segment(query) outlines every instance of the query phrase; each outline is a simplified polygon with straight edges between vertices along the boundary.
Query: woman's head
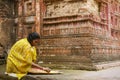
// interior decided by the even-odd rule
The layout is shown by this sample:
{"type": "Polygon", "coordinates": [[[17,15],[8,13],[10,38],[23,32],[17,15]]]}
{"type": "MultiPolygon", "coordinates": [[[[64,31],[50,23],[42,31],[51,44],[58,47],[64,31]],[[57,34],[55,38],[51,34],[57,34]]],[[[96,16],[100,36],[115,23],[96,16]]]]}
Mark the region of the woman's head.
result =
{"type": "Polygon", "coordinates": [[[37,32],[33,32],[29,34],[27,38],[27,39],[32,46],[36,46],[39,42],[40,36],[37,32]]]}

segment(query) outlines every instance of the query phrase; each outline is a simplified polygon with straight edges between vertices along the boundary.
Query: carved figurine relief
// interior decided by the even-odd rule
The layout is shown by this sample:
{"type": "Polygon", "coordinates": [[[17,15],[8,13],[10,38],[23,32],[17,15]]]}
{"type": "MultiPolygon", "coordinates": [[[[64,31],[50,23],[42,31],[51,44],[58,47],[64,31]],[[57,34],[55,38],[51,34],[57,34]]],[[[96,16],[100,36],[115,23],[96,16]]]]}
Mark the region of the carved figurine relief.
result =
{"type": "Polygon", "coordinates": [[[26,16],[33,15],[34,15],[35,9],[34,5],[35,7],[34,2],[34,0],[28,0],[24,2],[24,13],[26,16]]]}
{"type": "Polygon", "coordinates": [[[0,17],[2,18],[9,17],[11,12],[10,13],[10,9],[8,5],[2,2],[0,4],[0,17]]]}

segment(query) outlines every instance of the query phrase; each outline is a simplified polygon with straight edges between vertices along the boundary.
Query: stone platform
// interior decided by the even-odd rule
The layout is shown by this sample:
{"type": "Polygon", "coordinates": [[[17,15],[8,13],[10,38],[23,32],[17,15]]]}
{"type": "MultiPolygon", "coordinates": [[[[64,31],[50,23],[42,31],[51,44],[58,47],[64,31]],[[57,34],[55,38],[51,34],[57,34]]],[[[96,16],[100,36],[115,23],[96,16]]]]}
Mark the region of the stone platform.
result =
{"type": "MultiPolygon", "coordinates": [[[[43,74],[39,75],[38,74],[36,75],[32,75],[30,74],[25,77],[22,79],[20,80],[120,80],[120,75],[119,77],[120,71],[120,61],[115,61],[117,62],[111,62],[107,64],[106,63],[99,65],[100,64],[96,65],[100,70],[96,71],[79,70],[64,70],[66,69],[60,70],[62,73],[63,74],[56,74],[52,75],[46,74],[48,75],[43,74]],[[105,67],[102,67],[103,66],[105,67]]],[[[17,79],[3,74],[3,72],[0,74],[0,80],[17,80],[17,79]]],[[[2,67],[3,70],[2,71],[4,71],[5,65],[1,65],[0,68],[2,67]]]]}

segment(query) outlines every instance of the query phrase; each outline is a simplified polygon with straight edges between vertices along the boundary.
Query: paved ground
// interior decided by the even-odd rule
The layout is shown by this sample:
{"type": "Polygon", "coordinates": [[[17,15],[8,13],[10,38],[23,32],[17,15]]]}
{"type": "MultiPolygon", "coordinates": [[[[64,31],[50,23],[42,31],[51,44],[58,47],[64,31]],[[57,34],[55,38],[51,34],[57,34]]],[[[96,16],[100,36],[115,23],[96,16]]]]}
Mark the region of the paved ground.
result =
{"type": "Polygon", "coordinates": [[[33,75],[36,77],[49,78],[47,79],[54,80],[120,80],[120,67],[115,67],[107,69],[98,71],[92,71],[78,70],[61,70],[63,73],[59,75],[33,75]]]}
{"type": "MultiPolygon", "coordinates": [[[[92,71],[78,70],[59,70],[64,73],[57,75],[34,75],[34,77],[40,77],[45,79],[46,80],[120,80],[120,66],[116,67],[113,67],[111,68],[98,71],[92,71]]],[[[5,65],[1,65],[0,68],[0,72],[3,72],[5,69],[5,65]]]]}

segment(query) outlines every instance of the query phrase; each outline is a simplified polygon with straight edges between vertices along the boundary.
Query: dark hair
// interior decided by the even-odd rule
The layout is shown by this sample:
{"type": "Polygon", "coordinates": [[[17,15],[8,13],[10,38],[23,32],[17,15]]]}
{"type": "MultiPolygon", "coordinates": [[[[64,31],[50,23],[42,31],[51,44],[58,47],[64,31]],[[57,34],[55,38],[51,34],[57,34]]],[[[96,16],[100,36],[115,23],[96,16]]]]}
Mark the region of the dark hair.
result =
{"type": "Polygon", "coordinates": [[[40,35],[36,32],[33,32],[29,34],[27,38],[28,42],[30,42],[30,44],[33,40],[37,39],[40,39],[40,35]]]}

